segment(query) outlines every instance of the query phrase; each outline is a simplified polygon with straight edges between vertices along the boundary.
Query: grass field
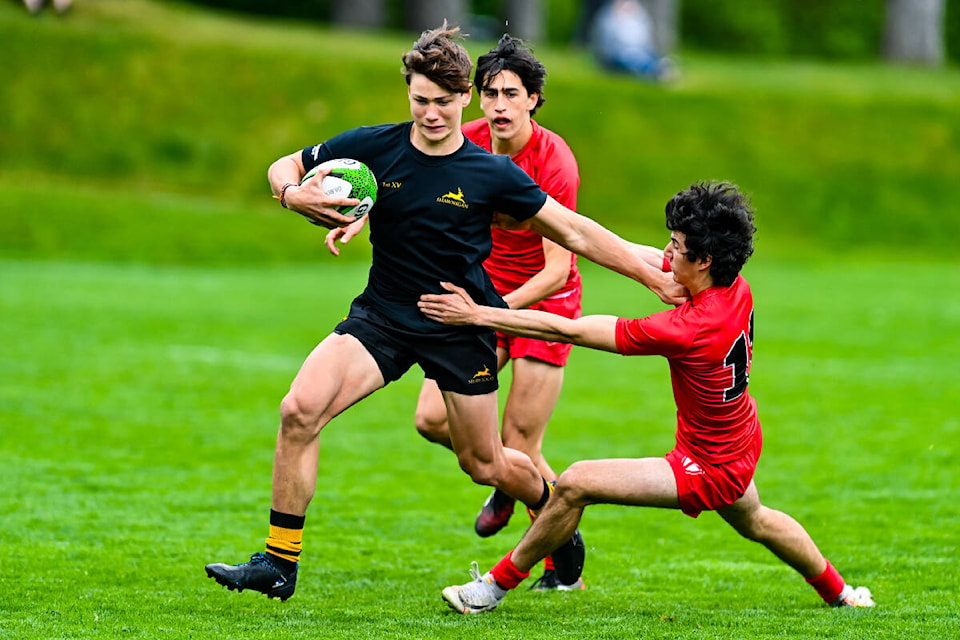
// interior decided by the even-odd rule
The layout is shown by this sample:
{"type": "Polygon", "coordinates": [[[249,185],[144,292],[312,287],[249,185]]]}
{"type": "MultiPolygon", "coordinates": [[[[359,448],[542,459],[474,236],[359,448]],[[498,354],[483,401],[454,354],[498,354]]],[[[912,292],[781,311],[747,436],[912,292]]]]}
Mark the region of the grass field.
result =
{"type": "MultiPolygon", "coordinates": [[[[263,177],[270,160],[350,126],[407,118],[406,106],[356,89],[356,75],[374,87],[399,86],[398,61],[412,35],[344,32],[308,25],[238,18],[164,0],[79,1],[67,17],[28,16],[18,2],[0,3],[6,81],[0,84],[0,599],[0,638],[335,638],[490,638],[954,638],[960,625],[960,505],[958,378],[960,182],[960,77],[957,69],[927,70],[879,65],[736,59],[681,54],[682,82],[664,89],[599,74],[583,52],[537,47],[551,74],[542,123],[566,135],[581,162],[583,210],[634,241],[664,243],[661,210],[667,197],[698,178],[730,178],[751,192],[758,209],[758,252],[746,268],[757,302],[757,343],[751,383],[765,428],[765,452],[756,476],[765,502],[797,516],[850,581],[871,587],[880,606],[870,611],[830,611],[800,579],[763,549],[739,538],[711,513],[694,520],[670,511],[591,507],[585,517],[587,592],[568,594],[516,592],[492,615],[468,618],[450,613],[439,599],[442,586],[467,581],[470,560],[489,566],[517,541],[526,526],[520,517],[495,539],[477,539],[471,523],[488,490],[471,484],[449,453],[419,439],[412,425],[419,378],[414,371],[333,422],[323,434],[319,487],[308,517],[300,585],[287,604],[224,590],[204,576],[204,563],[241,560],[261,548],[267,531],[272,455],[281,398],[305,355],[340,318],[365,279],[369,249],[354,245],[337,261],[323,254],[321,233],[270,201],[263,177]],[[338,58],[351,51],[350,73],[320,62],[338,58]]],[[[665,361],[575,350],[545,449],[557,469],[585,457],[663,455],[673,444],[674,411],[665,361]]],[[[630,282],[585,263],[585,311],[639,316],[661,308],[651,295],[630,282]]]]}
{"type": "MultiPolygon", "coordinates": [[[[517,540],[525,525],[518,518],[498,537],[483,541],[472,534],[472,519],[487,491],[468,482],[449,454],[418,439],[411,424],[418,378],[414,372],[332,423],[324,434],[318,492],[309,514],[301,581],[295,598],[281,605],[253,593],[229,593],[206,578],[202,566],[211,560],[238,561],[261,547],[266,525],[277,404],[303,356],[339,317],[366,275],[364,266],[201,268],[19,261],[0,261],[0,421],[3,425],[0,636],[12,638],[391,638],[712,638],[716,637],[947,638],[959,627],[957,456],[960,427],[955,413],[958,301],[942,294],[960,287],[955,263],[890,264],[838,260],[825,267],[759,255],[747,268],[757,296],[757,345],[752,386],[764,419],[766,444],[757,479],[766,502],[796,515],[850,580],[871,586],[880,605],[872,611],[829,611],[800,579],[761,548],[739,538],[711,513],[694,521],[676,512],[605,507],[589,508],[583,526],[589,549],[586,592],[569,594],[515,593],[494,614],[469,618],[450,613],[438,598],[441,586],[466,580],[470,560],[489,565],[517,540]]],[[[563,397],[549,433],[548,453],[559,468],[579,458],[663,454],[671,445],[673,420],[665,362],[576,351],[563,397]]],[[[632,283],[587,265],[587,311],[643,314],[657,307],[651,296],[632,283]]]]}

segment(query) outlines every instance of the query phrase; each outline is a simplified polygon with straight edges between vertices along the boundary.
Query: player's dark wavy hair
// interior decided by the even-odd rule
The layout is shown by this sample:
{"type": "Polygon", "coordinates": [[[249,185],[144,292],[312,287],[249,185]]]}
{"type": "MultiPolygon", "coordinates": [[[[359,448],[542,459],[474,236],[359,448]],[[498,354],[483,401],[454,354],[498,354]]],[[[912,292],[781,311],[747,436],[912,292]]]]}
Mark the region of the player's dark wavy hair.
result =
{"type": "Polygon", "coordinates": [[[414,44],[413,48],[402,57],[405,80],[409,86],[413,74],[417,73],[425,76],[439,86],[451,92],[462,93],[471,91],[470,75],[473,67],[471,59],[465,48],[457,41],[463,37],[459,27],[451,27],[445,19],[441,27],[424,31],[414,44]]]}
{"type": "Polygon", "coordinates": [[[505,70],[516,73],[529,95],[538,94],[537,104],[530,110],[531,117],[544,103],[543,88],[545,83],[546,69],[537,59],[523,41],[508,34],[504,34],[494,49],[479,57],[474,78],[474,84],[479,94],[501,72],[505,70]]]}
{"type": "Polygon", "coordinates": [[[700,182],[674,196],[666,205],[666,225],[669,230],[685,233],[686,259],[695,262],[708,256],[712,259],[710,271],[715,285],[728,286],[733,283],[743,266],[753,253],[753,237],[756,230],[753,210],[747,198],[734,184],[727,182],[700,182]]]}

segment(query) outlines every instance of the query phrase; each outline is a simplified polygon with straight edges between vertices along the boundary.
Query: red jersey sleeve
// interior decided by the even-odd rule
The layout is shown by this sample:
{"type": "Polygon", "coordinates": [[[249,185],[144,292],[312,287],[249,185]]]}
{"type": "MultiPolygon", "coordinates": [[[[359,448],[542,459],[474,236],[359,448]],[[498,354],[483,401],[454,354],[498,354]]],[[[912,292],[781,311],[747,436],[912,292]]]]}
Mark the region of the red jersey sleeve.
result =
{"type": "Polygon", "coordinates": [[[669,357],[684,353],[689,350],[696,334],[696,327],[685,321],[683,311],[686,304],[678,308],[662,311],[643,318],[635,319],[618,318],[616,329],[616,345],[618,353],[625,355],[658,355],[669,357]]]}

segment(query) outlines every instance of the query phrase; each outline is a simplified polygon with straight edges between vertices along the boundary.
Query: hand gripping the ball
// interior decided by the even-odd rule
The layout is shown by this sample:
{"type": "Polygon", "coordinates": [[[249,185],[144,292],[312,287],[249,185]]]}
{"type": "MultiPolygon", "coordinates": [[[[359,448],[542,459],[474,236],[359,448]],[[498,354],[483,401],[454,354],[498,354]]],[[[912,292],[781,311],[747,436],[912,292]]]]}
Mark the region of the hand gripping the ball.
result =
{"type": "Polygon", "coordinates": [[[329,228],[342,227],[364,217],[373,208],[377,195],[377,181],[371,170],[362,162],[347,157],[324,162],[309,170],[301,180],[297,196],[309,195],[307,210],[296,209],[315,224],[329,228]],[[331,209],[340,215],[331,215],[331,209]],[[311,203],[316,209],[308,208],[311,203]]]}
{"type": "Polygon", "coordinates": [[[359,199],[340,196],[332,196],[325,193],[321,185],[322,178],[305,181],[299,186],[288,188],[285,197],[287,208],[299,213],[311,223],[329,229],[348,226],[355,221],[355,217],[341,213],[343,207],[357,206],[359,199]]]}

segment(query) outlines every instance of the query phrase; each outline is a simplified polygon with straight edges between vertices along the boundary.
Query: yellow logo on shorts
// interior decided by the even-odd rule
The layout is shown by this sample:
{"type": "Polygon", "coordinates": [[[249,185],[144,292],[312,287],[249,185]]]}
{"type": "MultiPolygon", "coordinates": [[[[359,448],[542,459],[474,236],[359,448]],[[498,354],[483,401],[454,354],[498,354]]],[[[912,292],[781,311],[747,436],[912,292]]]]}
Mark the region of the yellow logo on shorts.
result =
{"type": "Polygon", "coordinates": [[[491,375],[490,371],[488,366],[485,366],[483,370],[478,371],[473,377],[473,379],[481,378],[486,377],[490,377],[491,375]]]}

